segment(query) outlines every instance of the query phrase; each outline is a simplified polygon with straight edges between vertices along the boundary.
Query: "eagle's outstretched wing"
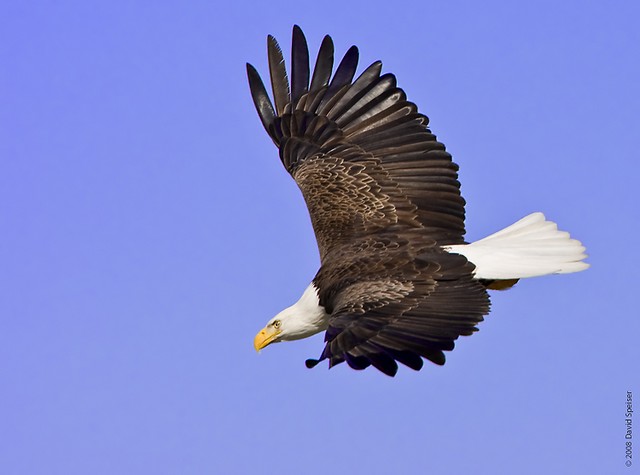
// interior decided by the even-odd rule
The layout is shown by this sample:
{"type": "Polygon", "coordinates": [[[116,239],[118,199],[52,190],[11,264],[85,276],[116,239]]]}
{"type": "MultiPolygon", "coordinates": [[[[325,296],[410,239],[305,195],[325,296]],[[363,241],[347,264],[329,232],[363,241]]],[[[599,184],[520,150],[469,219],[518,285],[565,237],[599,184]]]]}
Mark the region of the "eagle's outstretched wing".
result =
{"type": "Polygon", "coordinates": [[[331,316],[325,336],[325,347],[319,360],[307,360],[309,368],[327,358],[331,366],[346,361],[353,369],[364,369],[371,364],[388,375],[395,375],[398,361],[414,369],[420,369],[423,357],[439,365],[445,362],[443,351],[453,350],[456,339],[461,335],[469,335],[477,330],[476,326],[489,311],[489,296],[483,283],[473,278],[474,266],[463,256],[446,252],[439,248],[408,241],[402,235],[386,232],[369,239],[355,242],[334,257],[319,270],[314,282],[319,290],[320,302],[331,316]]]}
{"type": "Polygon", "coordinates": [[[293,30],[291,81],[290,87],[281,50],[274,37],[268,36],[268,50],[271,80],[275,106],[271,102],[264,85],[253,65],[247,65],[251,92],[263,125],[280,151],[281,160],[298,184],[307,203],[322,259],[327,255],[333,245],[392,225],[420,230],[420,234],[443,245],[461,243],[464,232],[464,201],[460,194],[456,165],[440,143],[427,127],[428,117],[418,113],[415,105],[407,100],[404,92],[396,86],[395,76],[389,73],[381,75],[381,62],[374,62],[354,81],[359,52],[355,46],[348,50],[332,77],[333,43],[328,35],[323,40],[312,76],[309,71],[309,58],[306,39],[298,26],[293,30]]]}

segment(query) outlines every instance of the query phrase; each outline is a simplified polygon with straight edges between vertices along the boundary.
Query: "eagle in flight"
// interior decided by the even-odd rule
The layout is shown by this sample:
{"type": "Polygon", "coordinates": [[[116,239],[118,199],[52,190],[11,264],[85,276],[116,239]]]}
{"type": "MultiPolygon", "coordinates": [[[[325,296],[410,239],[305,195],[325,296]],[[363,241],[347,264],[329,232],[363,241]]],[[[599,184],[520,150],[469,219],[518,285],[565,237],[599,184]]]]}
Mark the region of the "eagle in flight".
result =
{"type": "Polygon", "coordinates": [[[321,267],[298,301],[271,319],[255,338],[254,345],[258,351],[272,343],[305,338],[325,331],[325,345],[319,358],[306,360],[307,368],[327,359],[330,367],[343,362],[358,370],[372,366],[392,377],[398,371],[397,361],[417,371],[423,367],[423,358],[442,366],[457,337],[472,334],[490,309],[488,289],[508,289],[521,278],[581,271],[588,267],[582,244],[537,212],[477,242],[465,243],[465,202],[461,195],[456,163],[428,127],[428,120],[397,86],[394,74],[381,74],[381,61],[373,63],[355,79],[359,50],[353,45],[333,72],[334,50],[332,39],[325,35],[311,73],[307,41],[300,27],[293,26],[290,79],[287,73],[281,48],[271,35],[267,41],[273,103],[255,67],[246,64],[252,98],[263,126],[279,150],[279,158],[300,189],[308,207],[319,250],[321,267]]]}

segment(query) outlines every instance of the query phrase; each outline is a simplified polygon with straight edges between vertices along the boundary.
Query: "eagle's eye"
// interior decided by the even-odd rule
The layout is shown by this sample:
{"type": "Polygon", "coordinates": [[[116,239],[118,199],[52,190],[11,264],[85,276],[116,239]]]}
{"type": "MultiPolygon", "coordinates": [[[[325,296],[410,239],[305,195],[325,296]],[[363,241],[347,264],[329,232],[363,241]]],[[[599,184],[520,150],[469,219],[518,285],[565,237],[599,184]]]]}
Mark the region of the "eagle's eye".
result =
{"type": "Polygon", "coordinates": [[[281,325],[281,321],[279,320],[275,320],[272,324],[275,329],[279,329],[281,325]]]}

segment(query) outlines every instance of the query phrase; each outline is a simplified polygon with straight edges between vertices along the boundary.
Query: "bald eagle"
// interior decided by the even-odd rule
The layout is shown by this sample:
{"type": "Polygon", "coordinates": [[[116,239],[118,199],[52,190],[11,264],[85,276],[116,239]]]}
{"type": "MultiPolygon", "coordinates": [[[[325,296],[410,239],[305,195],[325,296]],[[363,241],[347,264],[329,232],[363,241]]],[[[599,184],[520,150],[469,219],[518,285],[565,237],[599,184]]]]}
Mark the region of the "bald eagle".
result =
{"type": "Polygon", "coordinates": [[[394,74],[381,74],[382,62],[374,62],[354,80],[358,59],[358,48],[351,46],[333,74],[334,45],[329,35],[324,37],[311,74],[307,42],[299,26],[293,26],[290,82],[280,46],[272,36],[267,36],[268,55],[273,103],[255,67],[246,64],[250,91],[262,124],[279,150],[280,159],[300,189],[308,207],[319,250],[321,267],[298,301],[271,319],[255,338],[254,345],[258,351],[272,343],[305,338],[325,331],[325,346],[319,358],[306,360],[307,368],[327,359],[330,367],[345,362],[357,371],[372,366],[393,377],[400,363],[419,371],[425,359],[442,366],[445,362],[444,351],[451,351],[458,336],[472,334],[491,308],[487,289],[507,289],[522,278],[586,270],[584,246],[537,212],[496,233],[473,243],[464,242],[464,205],[457,174],[458,167],[428,127],[428,120],[397,86],[394,74]]]}

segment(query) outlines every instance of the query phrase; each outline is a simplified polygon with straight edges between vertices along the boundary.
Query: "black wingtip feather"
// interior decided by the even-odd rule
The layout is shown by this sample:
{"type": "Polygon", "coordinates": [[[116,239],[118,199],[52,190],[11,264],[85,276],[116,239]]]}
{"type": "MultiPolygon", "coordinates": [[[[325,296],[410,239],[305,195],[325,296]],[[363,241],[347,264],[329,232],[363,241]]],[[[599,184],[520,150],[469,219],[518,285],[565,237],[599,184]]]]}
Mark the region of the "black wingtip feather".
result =
{"type": "Polygon", "coordinates": [[[332,72],[334,57],[334,47],[332,39],[328,34],[323,39],[319,50],[314,69],[310,87],[310,91],[314,92],[328,85],[332,72]]]}
{"type": "Polygon", "coordinates": [[[248,80],[253,101],[262,123],[265,129],[269,134],[269,127],[275,119],[275,111],[262,80],[256,69],[251,64],[247,63],[246,66],[248,80]]]}
{"type": "Polygon", "coordinates": [[[272,35],[268,35],[267,40],[267,45],[269,65],[270,75],[276,111],[279,116],[283,113],[286,105],[290,102],[290,96],[289,83],[287,75],[282,51],[277,41],[272,35]]]}
{"type": "Polygon", "coordinates": [[[364,356],[359,356],[355,357],[348,353],[345,354],[345,359],[347,363],[352,369],[359,370],[364,370],[372,364],[369,359],[364,356]]]}
{"type": "Polygon", "coordinates": [[[395,376],[398,370],[398,366],[395,360],[391,357],[384,353],[368,353],[366,356],[367,358],[375,368],[387,375],[391,377],[395,376]]]}
{"type": "Polygon", "coordinates": [[[329,88],[325,96],[325,100],[329,100],[344,86],[351,83],[355,75],[359,58],[359,52],[357,46],[352,46],[346,53],[339,65],[329,86],[329,88]]]}
{"type": "Polygon", "coordinates": [[[291,99],[294,105],[308,91],[310,70],[309,72],[309,53],[306,39],[302,31],[298,25],[294,25],[292,37],[291,66],[291,99]]]}

